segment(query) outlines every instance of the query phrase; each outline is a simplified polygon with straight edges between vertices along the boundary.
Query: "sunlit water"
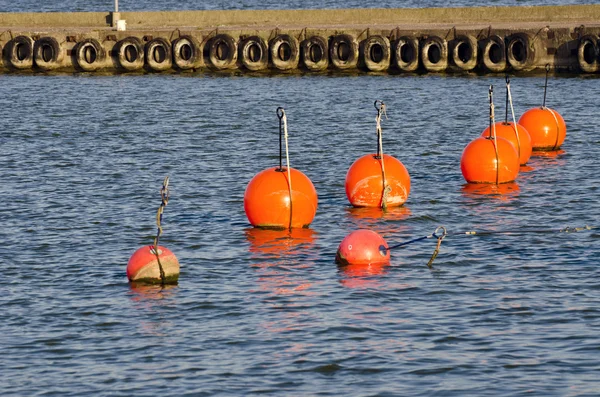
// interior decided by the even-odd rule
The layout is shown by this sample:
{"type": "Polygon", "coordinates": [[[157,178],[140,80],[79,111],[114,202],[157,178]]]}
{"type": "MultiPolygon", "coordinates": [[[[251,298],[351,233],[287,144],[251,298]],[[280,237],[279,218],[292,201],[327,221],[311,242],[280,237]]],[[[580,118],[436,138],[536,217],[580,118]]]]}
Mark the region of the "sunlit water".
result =
{"type": "MultiPolygon", "coordinates": [[[[390,266],[363,271],[337,268],[333,258],[341,238],[357,228],[375,229],[392,244],[429,234],[441,224],[451,233],[469,230],[557,230],[569,226],[600,226],[599,182],[598,79],[593,76],[550,78],[547,105],[562,113],[568,125],[567,139],[559,155],[533,157],[514,184],[490,190],[465,184],[459,166],[462,149],[488,125],[488,85],[496,86],[496,117],[504,118],[504,78],[483,76],[300,75],[261,77],[242,75],[4,75],[0,75],[0,152],[1,156],[0,301],[0,380],[6,396],[158,395],[387,396],[596,396],[600,387],[600,283],[598,230],[569,233],[537,233],[447,237],[431,270],[426,265],[436,245],[433,238],[393,251],[390,266]],[[289,123],[291,164],[311,178],[319,194],[319,209],[310,229],[291,233],[251,229],[243,210],[244,187],[258,171],[279,164],[277,106],[286,108],[289,123]],[[413,186],[405,207],[385,212],[350,209],[344,191],[345,172],[355,159],[376,149],[374,99],[386,101],[389,119],[383,119],[384,151],[399,158],[409,170],[413,186]],[[171,198],[164,214],[162,243],[175,252],[182,266],[179,286],[135,288],[126,283],[125,265],[136,248],[153,242],[162,179],[170,175],[171,198]]],[[[542,103],[544,76],[512,77],[516,116],[542,103]]],[[[276,8],[277,2],[254,3],[122,2],[122,9],[276,8]]],[[[0,2],[0,11],[105,10],[105,2],[0,2]]],[[[438,4],[409,2],[350,4],[343,6],[400,7],[438,4]]],[[[320,4],[288,2],[285,8],[318,8],[320,4]]],[[[517,1],[498,5],[537,4],[517,1]]]]}

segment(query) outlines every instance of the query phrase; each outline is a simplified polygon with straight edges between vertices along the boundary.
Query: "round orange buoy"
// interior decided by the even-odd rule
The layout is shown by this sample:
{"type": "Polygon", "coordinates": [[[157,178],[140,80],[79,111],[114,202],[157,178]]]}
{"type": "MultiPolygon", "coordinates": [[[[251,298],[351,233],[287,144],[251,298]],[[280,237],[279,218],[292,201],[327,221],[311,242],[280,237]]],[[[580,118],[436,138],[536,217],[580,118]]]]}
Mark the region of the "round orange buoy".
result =
{"type": "Polygon", "coordinates": [[[515,181],[519,171],[519,158],[516,149],[507,139],[498,137],[495,140],[492,138],[479,137],[468,144],[463,151],[461,159],[461,171],[466,181],[470,183],[493,183],[497,184],[515,181]]]}
{"type": "Polygon", "coordinates": [[[410,192],[410,177],[408,172],[404,165],[394,157],[384,154],[383,159],[385,171],[385,184],[388,190],[384,190],[382,168],[380,158],[375,154],[368,154],[356,160],[349,169],[346,176],[345,187],[348,199],[353,206],[358,207],[382,207],[385,198],[385,203],[388,207],[399,206],[405,203],[410,192]]]}
{"type": "Polygon", "coordinates": [[[336,263],[343,265],[379,265],[388,263],[390,259],[390,254],[387,242],[377,233],[373,231],[364,229],[360,229],[353,232],[346,236],[339,245],[336,255],[336,263]]]}
{"type": "MultiPolygon", "coordinates": [[[[520,165],[525,165],[529,160],[531,156],[532,150],[531,138],[525,127],[517,123],[517,127],[515,130],[515,124],[512,122],[497,122],[495,125],[496,136],[504,138],[511,142],[516,149],[519,155],[519,161],[520,165]],[[518,141],[517,138],[517,132],[518,134],[518,141]]],[[[482,137],[490,137],[490,129],[488,126],[481,134],[482,137]]]]}
{"type": "MultiPolygon", "coordinates": [[[[129,281],[153,284],[163,283],[157,257],[155,253],[153,244],[139,248],[130,258],[128,262],[126,271],[129,281]]],[[[179,262],[175,255],[168,249],[158,245],[158,252],[160,261],[164,274],[164,284],[171,284],[177,283],[180,271],[179,262]]]]}
{"type": "Polygon", "coordinates": [[[556,111],[546,107],[528,109],[519,119],[518,124],[523,125],[530,134],[533,151],[539,151],[558,150],[563,143],[566,137],[566,124],[562,116],[556,111]]]}
{"type": "Polygon", "coordinates": [[[317,193],[310,179],[300,171],[290,167],[292,186],[292,196],[290,201],[290,193],[287,168],[274,167],[262,171],[251,180],[246,189],[244,197],[244,208],[249,221],[254,227],[269,228],[283,228],[306,227],[311,223],[315,216],[318,203],[317,193]]]}

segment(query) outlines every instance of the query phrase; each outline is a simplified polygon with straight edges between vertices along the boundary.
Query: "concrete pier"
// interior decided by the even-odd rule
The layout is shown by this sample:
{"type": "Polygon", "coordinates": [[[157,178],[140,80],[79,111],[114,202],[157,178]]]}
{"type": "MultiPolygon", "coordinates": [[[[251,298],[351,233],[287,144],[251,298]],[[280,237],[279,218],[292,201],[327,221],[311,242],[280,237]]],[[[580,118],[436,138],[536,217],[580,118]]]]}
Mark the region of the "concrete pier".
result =
{"type": "Polygon", "coordinates": [[[423,72],[436,73],[521,73],[543,70],[548,66],[556,72],[581,73],[600,73],[600,5],[568,6],[444,8],[407,9],[260,10],[92,13],[0,13],[0,72],[37,72],[42,71],[117,72],[243,71],[257,73],[323,72],[327,71],[397,73],[423,72]]]}

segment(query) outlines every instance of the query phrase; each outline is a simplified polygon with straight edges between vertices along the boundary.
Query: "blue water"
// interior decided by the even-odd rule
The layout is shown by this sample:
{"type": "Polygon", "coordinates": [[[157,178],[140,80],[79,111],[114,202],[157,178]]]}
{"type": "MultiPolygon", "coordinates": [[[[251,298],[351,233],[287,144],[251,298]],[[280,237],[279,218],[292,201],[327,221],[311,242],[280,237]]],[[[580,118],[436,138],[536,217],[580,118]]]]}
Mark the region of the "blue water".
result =
{"type": "MultiPolygon", "coordinates": [[[[257,77],[248,75],[34,75],[0,74],[0,174],[1,178],[0,279],[0,381],[3,396],[203,396],[256,395],[281,396],[598,396],[600,388],[600,283],[598,230],[558,233],[564,226],[600,226],[597,94],[600,82],[596,76],[551,77],[546,104],[562,114],[569,130],[561,152],[552,156],[534,156],[514,184],[490,190],[465,184],[459,166],[462,149],[488,125],[488,85],[495,85],[497,118],[504,118],[504,78],[499,76],[389,75],[301,75],[257,77]],[[255,173],[279,163],[277,105],[286,108],[289,123],[291,164],[311,178],[319,195],[319,209],[310,229],[292,233],[255,230],[249,226],[243,207],[244,188],[255,173]],[[374,99],[386,101],[389,117],[383,121],[384,151],[399,158],[410,171],[412,186],[406,206],[385,213],[350,209],[344,191],[344,174],[355,159],[376,149],[374,99]],[[391,265],[366,272],[336,267],[333,257],[341,239],[360,227],[378,231],[391,244],[430,234],[441,224],[451,233],[469,230],[551,230],[556,232],[446,237],[431,270],[426,265],[436,244],[430,239],[392,251],[391,265]],[[164,212],[162,243],[176,253],[182,267],[178,287],[130,287],[125,274],[126,261],[139,246],[152,243],[162,180],[169,174],[171,198],[164,212]]],[[[516,116],[542,103],[544,76],[512,77],[516,116]]],[[[135,2],[120,1],[122,9],[211,8],[220,3],[135,2]]],[[[41,4],[47,10],[102,10],[100,2],[52,2],[41,4]]],[[[35,11],[40,4],[0,2],[0,10],[35,11]]],[[[257,8],[255,3],[221,3],[222,8],[257,8]]],[[[432,3],[364,4],[364,6],[420,6],[432,3]]]]}

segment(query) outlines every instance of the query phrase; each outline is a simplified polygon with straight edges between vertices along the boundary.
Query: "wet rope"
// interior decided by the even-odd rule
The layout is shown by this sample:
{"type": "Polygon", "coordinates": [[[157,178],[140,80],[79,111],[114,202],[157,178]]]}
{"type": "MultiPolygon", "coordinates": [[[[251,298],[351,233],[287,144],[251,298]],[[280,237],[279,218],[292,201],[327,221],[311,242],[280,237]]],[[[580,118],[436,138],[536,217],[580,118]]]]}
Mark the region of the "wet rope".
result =
{"type": "Polygon", "coordinates": [[[277,113],[280,123],[280,171],[282,171],[282,157],[281,139],[282,133],[285,141],[286,162],[287,166],[288,185],[290,205],[289,225],[289,229],[293,228],[292,227],[292,217],[293,213],[292,192],[293,192],[292,187],[291,173],[289,157],[288,136],[287,119],[285,111],[282,107],[277,107],[277,113]]]}
{"type": "Polygon", "coordinates": [[[161,196],[161,204],[158,209],[156,217],[157,230],[157,234],[154,240],[154,245],[153,252],[156,256],[160,274],[161,280],[161,285],[165,286],[166,280],[164,269],[160,260],[159,239],[163,231],[161,224],[164,209],[168,203],[169,197],[169,192],[168,188],[169,182],[169,177],[167,176],[163,179],[163,184],[160,192],[161,196]]]}
{"type": "Polygon", "coordinates": [[[384,161],[384,157],[382,145],[382,136],[381,119],[383,114],[387,120],[386,106],[383,101],[379,100],[374,101],[374,105],[377,111],[376,122],[376,130],[378,142],[377,153],[376,157],[380,162],[382,173],[382,198],[381,205],[382,209],[387,210],[387,198],[391,190],[391,186],[387,185],[384,161]]]}
{"type": "Polygon", "coordinates": [[[556,150],[558,146],[559,138],[559,128],[560,130],[558,119],[556,116],[555,112],[551,109],[546,107],[546,99],[548,83],[548,79],[550,68],[550,64],[546,64],[545,68],[546,72],[545,79],[544,92],[542,108],[543,110],[547,110],[551,113],[555,120],[556,126],[556,139],[555,144],[552,150],[556,150]]]}
{"type": "Polygon", "coordinates": [[[498,152],[496,131],[495,124],[494,108],[493,97],[493,85],[490,85],[489,92],[488,97],[489,95],[490,117],[490,134],[488,139],[493,139],[493,143],[495,151],[496,161],[496,185],[498,185],[499,179],[499,156],[498,152]]]}
{"type": "Polygon", "coordinates": [[[600,227],[586,225],[581,227],[567,227],[559,229],[525,229],[480,231],[472,230],[458,232],[448,233],[444,226],[437,227],[434,232],[428,235],[416,238],[397,244],[386,247],[379,247],[383,252],[402,247],[418,242],[433,238],[437,239],[436,247],[427,265],[430,269],[433,263],[440,251],[442,241],[449,236],[479,236],[503,234],[530,234],[557,233],[573,233],[600,229],[600,227]]]}
{"type": "Polygon", "coordinates": [[[509,102],[512,115],[513,123],[513,124],[515,131],[518,146],[517,148],[519,160],[520,162],[521,154],[521,148],[520,139],[518,131],[518,126],[515,115],[510,87],[510,80],[507,74],[506,79],[507,99],[509,102]]]}
{"type": "Polygon", "coordinates": [[[546,64],[545,68],[546,72],[545,79],[544,92],[542,108],[546,108],[546,98],[548,83],[548,78],[550,69],[550,65],[548,64],[546,64]]]}

